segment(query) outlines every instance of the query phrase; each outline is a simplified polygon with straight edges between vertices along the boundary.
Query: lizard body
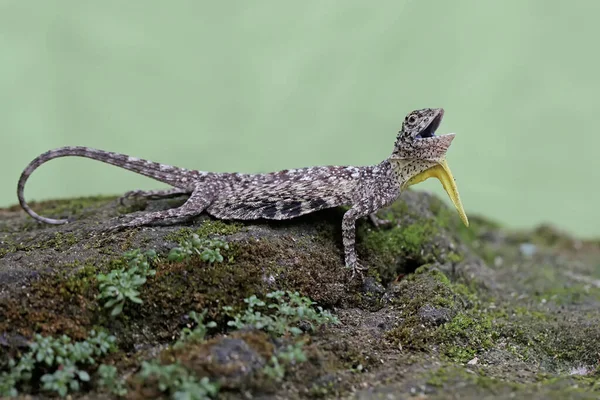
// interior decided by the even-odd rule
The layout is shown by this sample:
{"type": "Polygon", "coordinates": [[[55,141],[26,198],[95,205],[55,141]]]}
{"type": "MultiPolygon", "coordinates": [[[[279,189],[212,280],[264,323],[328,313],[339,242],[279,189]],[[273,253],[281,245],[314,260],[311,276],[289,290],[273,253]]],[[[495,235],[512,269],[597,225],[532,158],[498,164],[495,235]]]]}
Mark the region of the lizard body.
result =
{"type": "Polygon", "coordinates": [[[51,224],[62,224],[69,221],[43,217],[35,213],[24,200],[24,185],[34,170],[44,163],[55,158],[70,156],[77,156],[97,160],[126,169],[170,185],[172,189],[149,191],[134,191],[126,193],[124,197],[162,197],[189,194],[188,200],[180,207],[168,210],[145,213],[119,225],[118,228],[148,225],[159,222],[173,223],[192,218],[204,212],[218,219],[251,220],[260,218],[277,220],[290,219],[315,211],[345,205],[351,208],[343,215],[342,232],[346,265],[354,270],[360,269],[355,250],[355,223],[360,217],[369,216],[376,225],[381,222],[375,215],[376,211],[394,201],[405,187],[431,177],[439,178],[467,225],[467,221],[452,176],[445,160],[445,154],[455,134],[434,136],[443,116],[443,109],[421,109],[408,114],[397,137],[392,155],[376,165],[360,167],[346,166],[323,166],[294,169],[262,174],[216,173],[185,169],[136,158],[127,155],[84,147],[64,147],[48,151],[35,158],[24,170],[18,183],[17,194],[22,208],[36,220],[51,224]]]}

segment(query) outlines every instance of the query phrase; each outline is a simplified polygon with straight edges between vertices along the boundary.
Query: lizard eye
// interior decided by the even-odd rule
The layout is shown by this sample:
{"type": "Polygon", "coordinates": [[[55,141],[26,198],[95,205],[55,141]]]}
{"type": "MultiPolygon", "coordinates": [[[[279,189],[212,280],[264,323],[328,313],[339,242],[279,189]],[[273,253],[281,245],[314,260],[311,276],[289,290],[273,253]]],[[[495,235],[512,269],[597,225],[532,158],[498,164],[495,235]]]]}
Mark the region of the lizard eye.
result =
{"type": "Polygon", "coordinates": [[[416,115],[410,115],[407,119],[408,124],[412,125],[416,124],[416,123],[418,119],[416,115]]]}

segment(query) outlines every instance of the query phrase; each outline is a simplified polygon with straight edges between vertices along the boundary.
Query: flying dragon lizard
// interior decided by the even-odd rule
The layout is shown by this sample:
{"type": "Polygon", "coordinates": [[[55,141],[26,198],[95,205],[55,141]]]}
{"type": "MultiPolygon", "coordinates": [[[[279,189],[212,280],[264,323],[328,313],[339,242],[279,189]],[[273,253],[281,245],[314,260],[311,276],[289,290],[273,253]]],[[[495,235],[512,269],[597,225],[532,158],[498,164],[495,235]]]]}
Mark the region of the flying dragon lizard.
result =
{"type": "Polygon", "coordinates": [[[464,224],[468,226],[468,221],[462,206],[457,188],[446,160],[446,153],[456,134],[434,135],[445,113],[442,108],[427,108],[413,111],[407,115],[397,136],[392,154],[378,164],[370,166],[319,166],[261,174],[217,173],[186,169],[145,160],[122,154],[85,147],[62,147],[41,154],[25,168],[19,179],[17,193],[20,204],[29,215],[38,221],[50,224],[65,224],[68,220],[42,217],[33,211],[24,199],[24,185],[34,170],[47,161],[60,157],[75,156],[93,159],[132,171],[170,185],[172,189],[147,191],[138,190],[127,192],[123,198],[158,198],[189,194],[187,201],[179,207],[167,210],[143,213],[119,224],[116,228],[138,227],[155,223],[173,224],[190,219],[204,212],[218,219],[233,220],[250,220],[259,219],[286,220],[323,209],[341,206],[349,206],[342,219],[342,230],[345,264],[355,272],[364,269],[358,261],[355,246],[355,224],[359,218],[368,216],[377,227],[384,222],[376,216],[376,211],[396,200],[404,188],[432,177],[439,179],[455,206],[464,224]]]}

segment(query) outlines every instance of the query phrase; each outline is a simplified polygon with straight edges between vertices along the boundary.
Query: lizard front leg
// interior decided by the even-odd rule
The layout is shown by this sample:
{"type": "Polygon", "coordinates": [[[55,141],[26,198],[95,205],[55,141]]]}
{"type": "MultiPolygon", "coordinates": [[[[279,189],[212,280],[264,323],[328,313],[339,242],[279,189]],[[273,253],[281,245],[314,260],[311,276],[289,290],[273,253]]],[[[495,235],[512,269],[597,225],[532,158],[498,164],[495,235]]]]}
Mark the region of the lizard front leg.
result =
{"type": "Polygon", "coordinates": [[[367,216],[371,219],[376,226],[380,221],[375,215],[376,211],[395,200],[399,194],[399,189],[391,185],[389,190],[381,190],[382,185],[377,182],[361,186],[355,194],[354,205],[344,214],[342,222],[342,234],[346,266],[353,270],[353,276],[366,269],[358,261],[355,247],[356,237],[356,222],[359,218],[367,216]]]}
{"type": "Polygon", "coordinates": [[[363,214],[358,208],[354,206],[345,213],[342,220],[342,238],[344,250],[346,267],[351,268],[352,270],[352,279],[357,273],[361,273],[365,268],[359,264],[355,247],[356,237],[356,227],[355,229],[356,222],[360,217],[368,214],[368,212],[363,214]]]}

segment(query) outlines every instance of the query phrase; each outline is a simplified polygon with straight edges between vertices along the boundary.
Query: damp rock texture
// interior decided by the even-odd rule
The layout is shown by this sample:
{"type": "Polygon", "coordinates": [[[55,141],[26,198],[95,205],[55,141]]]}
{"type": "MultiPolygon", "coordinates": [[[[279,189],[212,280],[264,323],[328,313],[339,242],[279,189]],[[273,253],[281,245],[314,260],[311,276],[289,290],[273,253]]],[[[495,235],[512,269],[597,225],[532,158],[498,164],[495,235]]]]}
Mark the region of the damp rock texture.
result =
{"type": "MultiPolygon", "coordinates": [[[[435,196],[410,190],[378,216],[393,221],[390,227],[376,228],[366,219],[357,225],[358,256],[369,269],[363,279],[353,279],[344,265],[340,226],[344,209],[330,209],[285,222],[262,221],[250,223],[219,221],[203,215],[187,225],[145,227],[114,232],[107,229],[129,214],[180,206],[186,198],[151,200],[122,205],[113,197],[97,197],[32,203],[32,208],[44,216],[71,219],[69,224],[56,226],[38,224],[16,207],[0,210],[0,367],[6,374],[12,369],[8,359],[19,361],[36,335],[84,340],[92,330],[103,330],[116,338],[116,350],[85,368],[91,378],[69,393],[74,398],[174,398],[180,380],[197,383],[206,378],[219,389],[205,395],[212,398],[319,399],[483,399],[500,398],[555,399],[597,399],[600,395],[600,241],[579,240],[547,225],[527,231],[513,231],[483,217],[470,215],[471,228],[463,227],[456,213],[435,196]],[[267,299],[268,292],[296,292],[338,319],[339,323],[312,324],[302,320],[282,320],[281,332],[255,325],[237,326],[232,322],[248,308],[248,298],[267,299]],[[120,314],[111,316],[100,296],[98,275],[126,267],[125,252],[155,250],[154,271],[138,289],[140,302],[126,301],[120,314]],[[228,244],[220,249],[222,260],[212,260],[195,250],[188,257],[168,258],[171,250],[193,237],[210,248],[215,240],[228,244]],[[118,394],[99,384],[98,363],[116,367],[118,379],[127,391],[118,394]],[[192,311],[214,322],[203,337],[181,341],[182,332],[198,326],[189,315],[192,311]],[[160,366],[178,365],[164,387],[156,375],[142,379],[140,372],[144,363],[160,366]],[[302,356],[290,357],[294,345],[302,356]]],[[[13,384],[21,397],[50,398],[54,393],[42,387],[40,376],[54,369],[37,365],[31,378],[13,384]]],[[[260,315],[274,315],[275,309],[263,306],[260,315]]]]}

